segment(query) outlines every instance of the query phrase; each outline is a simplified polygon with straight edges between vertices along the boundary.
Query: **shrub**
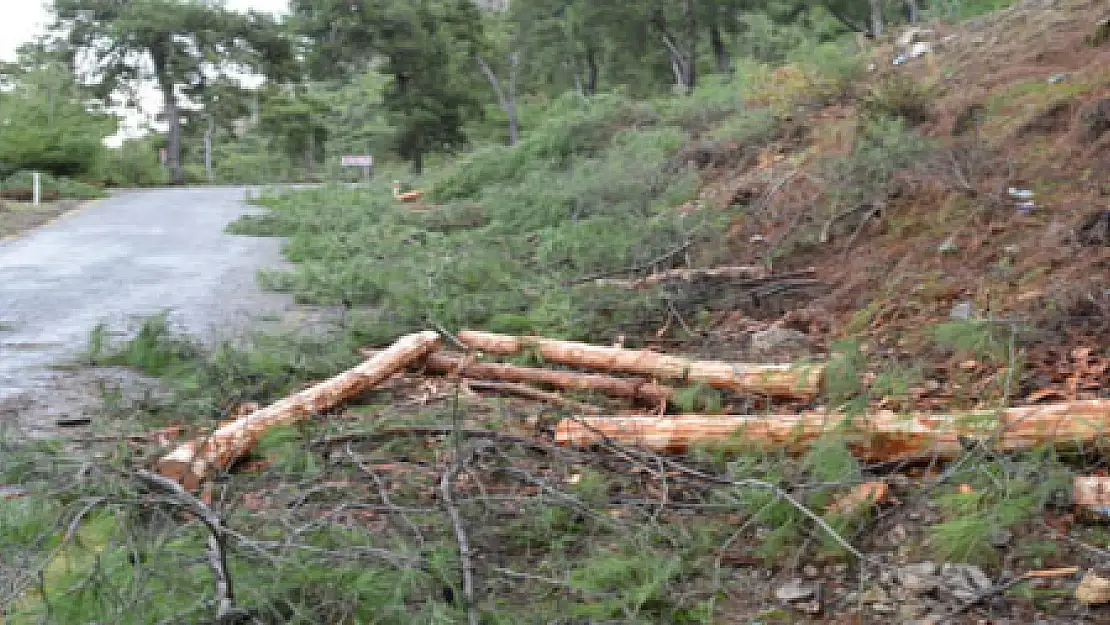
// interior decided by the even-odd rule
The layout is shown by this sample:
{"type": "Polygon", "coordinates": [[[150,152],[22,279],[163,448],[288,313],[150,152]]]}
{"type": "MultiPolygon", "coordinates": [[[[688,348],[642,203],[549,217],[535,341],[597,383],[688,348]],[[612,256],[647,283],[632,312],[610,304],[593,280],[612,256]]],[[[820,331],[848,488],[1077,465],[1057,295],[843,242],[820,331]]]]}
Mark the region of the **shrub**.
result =
{"type": "Polygon", "coordinates": [[[870,88],[870,92],[862,99],[863,109],[871,118],[894,118],[901,119],[911,126],[929,121],[932,117],[932,110],[936,95],[933,86],[917,82],[911,77],[901,73],[894,73],[870,88]]]}
{"type": "MultiPolygon", "coordinates": [[[[103,196],[103,191],[97,187],[81,182],[64,178],[57,178],[47,173],[40,173],[40,191],[42,200],[70,199],[85,200],[103,196]]],[[[29,171],[20,171],[10,176],[0,184],[0,196],[25,201],[33,198],[34,173],[29,171]]]]}

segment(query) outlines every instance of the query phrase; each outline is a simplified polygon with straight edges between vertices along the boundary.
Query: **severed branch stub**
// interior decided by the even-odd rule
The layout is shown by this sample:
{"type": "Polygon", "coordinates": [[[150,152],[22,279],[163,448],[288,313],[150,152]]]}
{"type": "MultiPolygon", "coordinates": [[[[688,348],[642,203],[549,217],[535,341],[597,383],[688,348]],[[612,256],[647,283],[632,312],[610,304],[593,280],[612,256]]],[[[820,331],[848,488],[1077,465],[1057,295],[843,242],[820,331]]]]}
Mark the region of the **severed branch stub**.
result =
{"type": "Polygon", "coordinates": [[[609,441],[664,452],[681,453],[698,444],[740,447],[779,448],[794,453],[803,453],[817,440],[828,434],[839,433],[857,457],[873,461],[913,460],[924,457],[955,458],[967,451],[961,439],[985,438],[1000,432],[994,441],[993,449],[1010,452],[1032,449],[1043,444],[1075,444],[1089,442],[1110,433],[1110,400],[1087,400],[1055,404],[1011,408],[998,411],[967,412],[944,415],[914,414],[908,415],[885,411],[850,417],[836,413],[812,412],[790,415],[752,416],[711,416],[689,415],[665,417],[581,417],[561,420],[556,426],[555,442],[566,445],[585,446],[609,441]]]}
{"type": "Polygon", "coordinates": [[[458,340],[470,348],[493,354],[510,355],[533,349],[546,361],[589,369],[645,375],[658,379],[681,380],[706,383],[710,386],[737,392],[806,399],[816,396],[820,389],[824,371],[824,365],[796,366],[784,364],[755,364],[692,360],[651,351],[607,347],[540,337],[519,337],[477,331],[465,330],[458,333],[458,340]]]}
{"type": "Polygon", "coordinates": [[[404,336],[369,360],[332,378],[308,388],[257,411],[224,425],[207,437],[182,444],[158,462],[157,467],[161,474],[179,482],[187,489],[194,490],[215,472],[225,469],[251,450],[265,431],[271,427],[307,420],[373,388],[440,346],[439,334],[431,330],[404,336]]]}

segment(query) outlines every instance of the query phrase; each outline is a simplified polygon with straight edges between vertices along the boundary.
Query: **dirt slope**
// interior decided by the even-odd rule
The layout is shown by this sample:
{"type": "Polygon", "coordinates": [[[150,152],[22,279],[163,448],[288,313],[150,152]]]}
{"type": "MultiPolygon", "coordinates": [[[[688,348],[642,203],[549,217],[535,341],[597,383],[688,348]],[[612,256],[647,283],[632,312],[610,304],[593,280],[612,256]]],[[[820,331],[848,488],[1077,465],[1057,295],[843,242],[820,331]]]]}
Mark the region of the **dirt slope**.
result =
{"type": "MultiPolygon", "coordinates": [[[[812,329],[809,320],[820,317],[834,335],[870,336],[863,349],[891,358],[928,356],[931,343],[926,329],[970,309],[973,317],[1006,321],[1027,345],[1025,360],[1034,366],[1022,381],[1022,394],[1061,387],[1061,368],[1075,368],[1079,360],[1110,345],[1110,42],[1099,42],[1099,23],[1110,16],[1105,4],[1088,0],[1035,0],[956,27],[932,25],[919,37],[930,43],[934,52],[896,66],[891,60],[904,49],[891,43],[874,49],[870,77],[852,96],[818,109],[798,122],[798,131],[765,152],[754,164],[708,170],[702,200],[719,208],[746,200],[754,210],[731,230],[735,264],[774,261],[776,269],[815,266],[829,289],[809,304],[802,330],[812,329]],[[899,171],[882,196],[832,215],[817,209],[830,194],[823,157],[849,155],[870,102],[899,107],[930,147],[912,166],[899,171]],[[1020,201],[1033,201],[1034,208],[1020,208],[1020,201]]],[[[1108,386],[1105,371],[1095,388],[1108,386]]],[[[998,372],[977,371],[987,378],[998,372]]]]}

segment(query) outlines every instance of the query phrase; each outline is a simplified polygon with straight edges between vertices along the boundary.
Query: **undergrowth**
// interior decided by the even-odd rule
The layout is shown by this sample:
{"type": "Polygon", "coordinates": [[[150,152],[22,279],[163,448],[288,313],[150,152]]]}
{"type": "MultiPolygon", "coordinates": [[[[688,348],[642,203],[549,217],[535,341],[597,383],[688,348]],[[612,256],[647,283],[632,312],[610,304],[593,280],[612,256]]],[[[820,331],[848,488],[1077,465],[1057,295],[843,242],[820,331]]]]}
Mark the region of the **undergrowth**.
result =
{"type": "Polygon", "coordinates": [[[330,188],[262,198],[271,213],[232,225],[235,233],[286,236],[285,255],[298,265],[292,271],[264,276],[268,286],[296,294],[302,301],[329,304],[345,301],[356,307],[351,316],[352,331],[363,341],[386,341],[403,332],[435,324],[453,328],[469,326],[504,332],[535,332],[575,339],[611,338],[617,334],[635,336],[666,321],[668,298],[659,291],[632,292],[593,284],[590,276],[630,276],[674,266],[690,240],[706,241],[721,236],[733,210],[684,214],[674,208],[695,196],[699,176],[678,157],[684,144],[711,125],[721,124],[713,135],[758,146],[776,137],[779,115],[770,108],[747,105],[754,84],[738,78],[734,83],[709,85],[689,100],[635,102],[613,94],[584,101],[569,96],[556,104],[550,119],[526,135],[516,147],[490,147],[474,153],[462,163],[424,182],[431,205],[420,211],[394,201],[383,187],[366,190],[330,188]]]}

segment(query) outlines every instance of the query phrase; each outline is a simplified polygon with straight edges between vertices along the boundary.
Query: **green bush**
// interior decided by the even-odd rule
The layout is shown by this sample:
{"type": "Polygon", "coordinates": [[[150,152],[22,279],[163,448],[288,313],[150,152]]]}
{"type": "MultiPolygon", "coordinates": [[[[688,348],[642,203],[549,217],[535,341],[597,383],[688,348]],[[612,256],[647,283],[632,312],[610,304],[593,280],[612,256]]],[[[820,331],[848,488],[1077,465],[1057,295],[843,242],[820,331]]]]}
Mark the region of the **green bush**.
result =
{"type": "MultiPolygon", "coordinates": [[[[103,196],[103,191],[99,188],[89,184],[65,178],[57,178],[47,173],[40,173],[40,192],[43,200],[69,199],[84,200],[103,196]]],[[[34,185],[34,173],[29,171],[19,171],[0,182],[0,196],[22,200],[28,200],[32,198],[34,185]]]]}
{"type": "Polygon", "coordinates": [[[862,100],[864,112],[874,118],[894,118],[903,119],[908,125],[916,125],[931,120],[933,113],[933,107],[936,96],[935,89],[930,85],[923,84],[904,74],[899,73],[888,77],[872,87],[870,92],[862,100]]]}
{"type": "Polygon", "coordinates": [[[110,150],[106,158],[106,163],[101,174],[106,183],[115,186],[137,186],[160,185],[168,183],[169,179],[167,170],[161,166],[158,151],[161,144],[161,137],[145,137],[144,138],[125,141],[120,147],[110,150]]]}

